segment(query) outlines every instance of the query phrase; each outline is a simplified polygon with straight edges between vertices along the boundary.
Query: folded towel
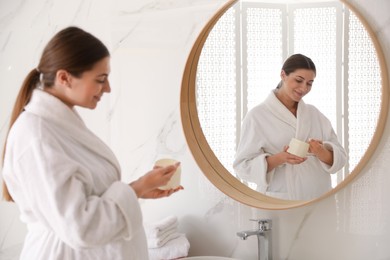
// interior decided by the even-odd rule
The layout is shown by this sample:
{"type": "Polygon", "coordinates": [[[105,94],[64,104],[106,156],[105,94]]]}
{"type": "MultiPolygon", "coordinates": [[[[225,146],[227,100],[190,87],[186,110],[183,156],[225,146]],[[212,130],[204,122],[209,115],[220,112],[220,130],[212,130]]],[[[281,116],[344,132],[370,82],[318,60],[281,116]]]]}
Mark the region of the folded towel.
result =
{"type": "Polygon", "coordinates": [[[156,232],[152,235],[147,235],[147,238],[150,239],[162,239],[171,234],[178,231],[178,225],[173,225],[175,226],[172,226],[167,229],[161,230],[160,232],[156,232]]]}
{"type": "Polygon", "coordinates": [[[167,242],[172,240],[173,239],[177,238],[182,234],[175,232],[171,232],[173,233],[168,233],[165,235],[161,237],[157,238],[149,238],[147,239],[148,243],[148,248],[156,248],[161,247],[167,243],[167,242]]]}
{"type": "Polygon", "coordinates": [[[178,218],[175,216],[168,216],[168,217],[153,223],[148,223],[144,224],[145,232],[147,237],[152,238],[156,238],[160,236],[166,231],[170,229],[175,228],[178,226],[178,218]]]}
{"type": "Polygon", "coordinates": [[[185,235],[185,234],[180,233],[178,237],[169,241],[163,246],[158,248],[154,248],[148,249],[149,253],[149,256],[150,260],[166,260],[175,259],[188,256],[188,253],[190,246],[189,242],[185,235]]]}

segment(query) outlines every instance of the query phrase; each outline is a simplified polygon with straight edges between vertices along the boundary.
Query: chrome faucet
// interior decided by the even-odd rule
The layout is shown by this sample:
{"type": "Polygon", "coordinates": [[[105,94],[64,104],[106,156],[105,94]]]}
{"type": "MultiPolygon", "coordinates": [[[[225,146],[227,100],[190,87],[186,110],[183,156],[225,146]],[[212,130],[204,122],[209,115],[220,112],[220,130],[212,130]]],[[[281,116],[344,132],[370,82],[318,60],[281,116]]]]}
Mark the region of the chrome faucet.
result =
{"type": "Polygon", "coordinates": [[[256,221],[258,224],[258,229],[254,230],[249,230],[245,231],[237,232],[237,236],[241,238],[242,240],[246,240],[249,236],[255,235],[257,236],[258,244],[258,260],[272,260],[272,238],[271,234],[272,224],[272,220],[268,219],[259,219],[257,220],[253,219],[249,219],[252,221],[256,221]]]}

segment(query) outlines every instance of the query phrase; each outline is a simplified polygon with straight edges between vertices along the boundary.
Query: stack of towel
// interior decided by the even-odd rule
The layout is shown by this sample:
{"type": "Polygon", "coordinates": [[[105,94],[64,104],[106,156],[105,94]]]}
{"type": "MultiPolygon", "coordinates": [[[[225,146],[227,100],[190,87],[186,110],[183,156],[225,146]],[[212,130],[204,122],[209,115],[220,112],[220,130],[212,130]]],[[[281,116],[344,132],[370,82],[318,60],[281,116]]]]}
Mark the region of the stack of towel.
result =
{"type": "Polygon", "coordinates": [[[178,220],[176,216],[169,216],[161,220],[153,223],[146,223],[144,226],[147,239],[150,260],[166,260],[175,259],[187,256],[190,246],[189,242],[184,234],[178,232],[178,220]]]}

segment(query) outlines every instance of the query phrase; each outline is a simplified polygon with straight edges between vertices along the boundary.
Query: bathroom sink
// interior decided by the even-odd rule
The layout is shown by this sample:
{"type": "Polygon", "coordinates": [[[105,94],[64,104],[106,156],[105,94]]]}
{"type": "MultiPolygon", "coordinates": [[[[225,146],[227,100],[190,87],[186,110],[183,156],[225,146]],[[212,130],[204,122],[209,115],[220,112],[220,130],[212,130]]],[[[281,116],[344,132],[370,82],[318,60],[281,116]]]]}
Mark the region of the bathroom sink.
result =
{"type": "Polygon", "coordinates": [[[238,260],[238,259],[227,257],[211,256],[192,256],[194,257],[189,257],[183,258],[183,260],[187,259],[192,260],[238,260]]]}

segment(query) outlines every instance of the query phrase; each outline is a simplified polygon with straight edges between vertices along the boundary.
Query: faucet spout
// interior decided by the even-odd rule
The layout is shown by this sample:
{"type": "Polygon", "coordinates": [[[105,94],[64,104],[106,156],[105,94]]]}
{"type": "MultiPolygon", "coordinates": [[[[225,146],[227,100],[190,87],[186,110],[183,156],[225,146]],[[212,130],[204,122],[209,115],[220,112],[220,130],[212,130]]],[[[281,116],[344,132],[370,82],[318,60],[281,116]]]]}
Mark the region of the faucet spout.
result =
{"type": "Polygon", "coordinates": [[[238,237],[239,237],[243,240],[245,240],[249,237],[255,235],[257,236],[258,244],[258,259],[261,260],[272,260],[272,239],[271,234],[272,224],[272,220],[268,219],[264,220],[251,220],[258,222],[258,229],[254,230],[241,231],[236,233],[238,237]]]}
{"type": "Polygon", "coordinates": [[[246,240],[249,237],[254,235],[259,236],[264,236],[263,231],[259,230],[246,230],[248,231],[243,231],[237,232],[237,236],[241,238],[242,240],[246,240]]]}

